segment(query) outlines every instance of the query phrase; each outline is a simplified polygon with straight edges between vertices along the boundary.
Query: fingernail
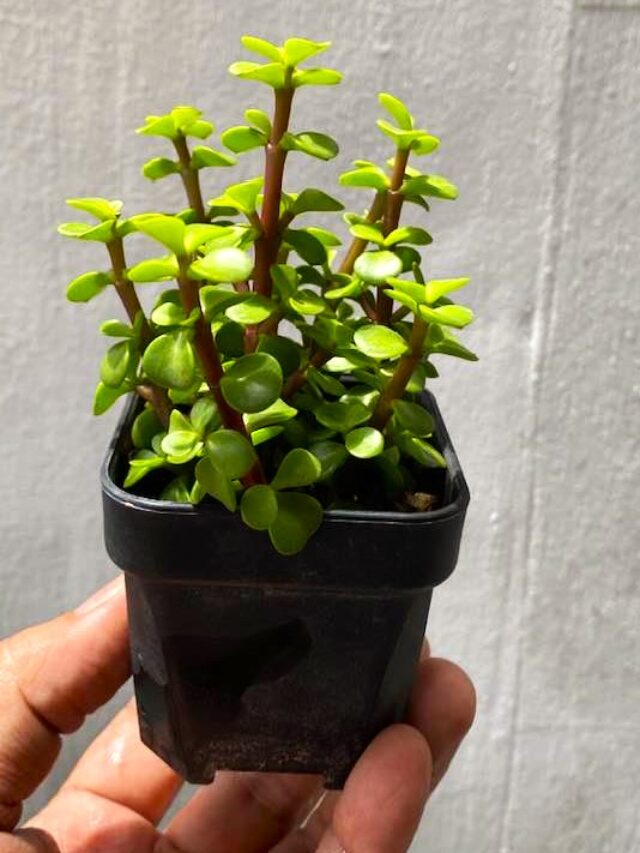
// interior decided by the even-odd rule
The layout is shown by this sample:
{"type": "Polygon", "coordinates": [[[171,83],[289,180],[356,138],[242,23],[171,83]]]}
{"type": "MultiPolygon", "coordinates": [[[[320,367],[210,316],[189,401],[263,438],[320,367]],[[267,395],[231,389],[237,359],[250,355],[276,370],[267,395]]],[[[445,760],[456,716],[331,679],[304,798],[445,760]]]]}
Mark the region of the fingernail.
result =
{"type": "Polygon", "coordinates": [[[97,591],[79,606],[75,610],[76,613],[83,615],[100,607],[123,592],[123,576],[119,575],[97,591]]]}

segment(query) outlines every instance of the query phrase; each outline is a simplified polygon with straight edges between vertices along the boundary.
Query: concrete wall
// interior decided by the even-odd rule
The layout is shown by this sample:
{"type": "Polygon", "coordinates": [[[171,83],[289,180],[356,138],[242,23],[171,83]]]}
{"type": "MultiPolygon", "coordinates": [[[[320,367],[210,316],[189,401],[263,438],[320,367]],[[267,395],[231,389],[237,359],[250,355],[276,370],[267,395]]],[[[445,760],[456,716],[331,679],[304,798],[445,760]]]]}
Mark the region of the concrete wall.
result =
{"type": "MultiPolygon", "coordinates": [[[[78,601],[112,573],[102,550],[97,468],[116,415],[94,421],[88,409],[101,348],[95,324],[117,306],[69,306],[62,296],[68,279],[99,262],[99,246],[71,246],[54,234],[66,196],[95,194],[125,198],[130,212],[178,198],[176,185],[150,187],[139,175],[139,164],[159,146],[131,134],[146,113],[193,101],[223,126],[238,121],[243,107],[266,102],[258,87],[225,77],[226,64],[239,56],[238,38],[246,30],[276,40],[293,33],[334,40],[331,62],[346,72],[340,92],[318,90],[301,93],[296,125],[333,132],[342,142],[341,162],[327,165],[299,158],[289,181],[325,185],[355,156],[381,158],[385,145],[375,129],[376,90],[396,91],[444,141],[436,166],[463,187],[459,203],[436,206],[429,223],[438,240],[430,255],[433,276],[471,274],[476,282],[469,299],[480,316],[467,338],[482,357],[480,365],[446,364],[437,390],[474,496],[459,570],[435,596],[430,632],[436,650],[463,663],[477,682],[480,700],[478,722],[450,775],[432,802],[414,848],[425,853],[565,853],[632,853],[640,848],[640,702],[638,473],[638,281],[640,246],[640,4],[610,0],[408,0],[184,2],[180,0],[74,3],[57,0],[0,1],[0,427],[2,506],[0,517],[0,626],[3,634],[78,601]]],[[[59,782],[89,735],[72,737],[54,777],[59,782]]]]}

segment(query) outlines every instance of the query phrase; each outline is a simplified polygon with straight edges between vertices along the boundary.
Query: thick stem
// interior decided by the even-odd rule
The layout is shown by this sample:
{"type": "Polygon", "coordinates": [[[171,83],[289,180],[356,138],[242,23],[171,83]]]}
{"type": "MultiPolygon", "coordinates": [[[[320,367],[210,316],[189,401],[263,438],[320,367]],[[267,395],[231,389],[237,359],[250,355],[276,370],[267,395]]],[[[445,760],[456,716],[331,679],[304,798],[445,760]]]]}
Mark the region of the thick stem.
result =
{"type": "Polygon", "coordinates": [[[262,234],[255,243],[256,258],[255,273],[255,291],[269,297],[272,287],[270,268],[276,261],[281,240],[280,217],[280,209],[283,179],[287,152],[279,145],[288,128],[294,91],[293,87],[288,85],[275,91],[275,109],[271,135],[266,147],[263,198],[261,217],[262,234]]]}
{"type": "MultiPolygon", "coordinates": [[[[220,388],[220,381],[224,373],[210,325],[201,313],[194,327],[194,345],[207,383],[215,400],[224,427],[235,430],[250,439],[241,414],[228,404],[220,388]]],[[[195,308],[200,309],[198,284],[189,278],[183,265],[180,271],[178,281],[184,312],[190,314],[195,308]]],[[[266,482],[259,459],[242,482],[247,486],[266,482]]]]}
{"type": "Polygon", "coordinates": [[[392,412],[392,404],[394,400],[401,398],[413,373],[421,361],[425,339],[428,331],[428,324],[421,318],[416,316],[409,340],[409,351],[400,359],[392,376],[381,394],[371,420],[371,425],[380,430],[384,429],[392,412]]]}
{"type": "MultiPolygon", "coordinates": [[[[409,156],[409,149],[397,149],[383,216],[383,232],[386,236],[398,227],[404,196],[400,190],[404,179],[409,156]]],[[[377,301],[377,310],[378,322],[389,325],[393,309],[393,301],[384,291],[382,285],[378,288],[377,301]]]]}
{"type": "Polygon", "coordinates": [[[207,220],[199,180],[198,171],[191,168],[191,157],[185,137],[181,133],[174,141],[174,146],[178,155],[180,166],[180,172],[183,183],[190,207],[193,209],[199,222],[206,222],[207,220]]]}
{"type": "MultiPolygon", "coordinates": [[[[126,264],[122,238],[115,238],[106,244],[111,260],[115,288],[132,325],[136,322],[136,317],[141,316],[140,344],[142,353],[153,338],[153,334],[132,282],[128,278],[126,274],[126,264]]],[[[144,388],[144,392],[138,387],[138,394],[150,402],[159,420],[166,428],[169,424],[172,405],[166,390],[152,383],[148,383],[144,388]]]]}

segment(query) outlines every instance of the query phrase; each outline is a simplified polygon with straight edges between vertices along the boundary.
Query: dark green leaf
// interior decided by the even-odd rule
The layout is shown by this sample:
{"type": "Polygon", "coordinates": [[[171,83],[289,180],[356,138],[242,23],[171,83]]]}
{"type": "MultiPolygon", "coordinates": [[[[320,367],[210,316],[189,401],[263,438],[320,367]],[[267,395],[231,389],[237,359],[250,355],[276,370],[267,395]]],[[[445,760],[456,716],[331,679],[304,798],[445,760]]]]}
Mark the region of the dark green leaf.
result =
{"type": "Polygon", "coordinates": [[[238,411],[245,413],[254,413],[262,411],[274,403],[280,396],[283,378],[282,370],[278,361],[272,356],[264,352],[258,352],[241,357],[227,370],[220,383],[222,392],[229,405],[238,411]]]}
{"type": "Polygon", "coordinates": [[[299,344],[289,338],[276,335],[261,335],[257,347],[257,352],[265,352],[273,356],[280,364],[284,377],[288,377],[299,368],[301,360],[302,350],[299,344]]]}
{"type": "Polygon", "coordinates": [[[290,555],[299,552],[305,545],[321,524],[323,515],[322,505],[315,499],[305,493],[278,493],[278,513],[276,518],[269,529],[269,536],[276,550],[283,555],[290,555]]]}
{"type": "Polygon", "coordinates": [[[321,473],[319,479],[324,480],[332,476],[342,465],[349,455],[343,444],[334,441],[326,440],[315,443],[309,448],[319,461],[321,466],[321,473]]]}
{"type": "Polygon", "coordinates": [[[231,482],[222,472],[212,464],[208,457],[206,457],[198,461],[195,470],[197,481],[205,492],[220,501],[230,512],[235,512],[237,505],[237,499],[235,490],[231,482]]]}
{"type": "Polygon", "coordinates": [[[132,425],[131,432],[131,436],[134,447],[140,449],[150,447],[152,438],[162,431],[162,426],[153,409],[149,407],[140,412],[135,419],[132,425]]]}
{"type": "Polygon", "coordinates": [[[322,242],[303,229],[296,230],[288,228],[285,232],[284,239],[306,263],[313,265],[320,265],[326,262],[327,258],[327,252],[325,247],[322,242]]]}
{"type": "Polygon", "coordinates": [[[276,493],[269,485],[255,485],[246,490],[242,496],[240,508],[242,518],[246,525],[257,530],[267,530],[275,520],[278,512],[278,503],[276,493]]]}
{"type": "Polygon", "coordinates": [[[419,437],[426,437],[432,434],[435,427],[435,423],[432,416],[425,410],[423,406],[404,400],[397,399],[392,404],[395,419],[401,428],[408,431],[412,434],[419,437]]]}
{"type": "Polygon", "coordinates": [[[161,492],[160,499],[167,502],[182,504],[191,504],[191,493],[185,476],[178,476],[171,481],[161,492]]]}
{"type": "Polygon", "coordinates": [[[369,409],[359,401],[351,401],[347,402],[323,402],[315,408],[314,414],[319,423],[337,432],[348,432],[356,426],[368,420],[370,416],[369,409]]]}
{"type": "Polygon", "coordinates": [[[248,439],[240,433],[231,429],[221,429],[208,435],[206,443],[206,452],[213,466],[220,470],[229,480],[240,479],[250,472],[257,459],[254,449],[248,439]]]}
{"type": "Polygon", "coordinates": [[[295,448],[288,452],[280,464],[275,476],[271,482],[272,488],[276,490],[295,488],[310,485],[319,478],[321,471],[321,464],[314,455],[304,448],[295,448]]]}

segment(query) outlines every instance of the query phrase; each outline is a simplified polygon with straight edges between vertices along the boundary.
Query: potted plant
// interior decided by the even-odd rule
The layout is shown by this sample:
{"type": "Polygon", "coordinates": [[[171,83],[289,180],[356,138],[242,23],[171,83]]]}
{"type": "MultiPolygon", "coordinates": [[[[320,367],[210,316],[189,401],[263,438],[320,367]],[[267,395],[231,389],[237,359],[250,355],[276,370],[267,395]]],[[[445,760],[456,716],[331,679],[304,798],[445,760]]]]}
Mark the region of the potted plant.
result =
{"type": "Polygon", "coordinates": [[[322,773],[329,787],[339,787],[369,740],[382,728],[402,717],[419,653],[433,587],[454,570],[468,498],[466,484],[433,397],[423,387],[437,375],[434,355],[476,360],[454,333],[472,320],[472,311],[450,299],[469,279],[427,280],[419,251],[433,240],[421,226],[399,224],[406,206],[422,215],[435,199],[455,200],[458,190],[447,179],[417,170],[408,160],[435,152],[440,140],[417,126],[403,102],[386,93],[378,97],[388,116],[377,124],[392,146],[388,167],[361,159],[339,177],[341,186],[365,188],[372,196],[367,213],[342,213],[352,239],[345,252],[326,220],[343,212],[343,203],[319,188],[285,189],[282,182],[288,156],[329,160],[338,154],[337,142],[322,132],[291,127],[291,103],[309,86],[338,84],[342,76],[335,70],[304,65],[330,45],[292,37],[281,46],[246,36],[242,44],[263,61],[233,63],[230,73],[274,89],[274,114],[247,108],[244,123],[221,133],[222,150],[205,143],[215,128],[195,107],[178,106],[165,115],[150,115],[137,133],[164,138],[173,152],[144,164],[146,178],[182,181],[188,206],[177,213],[146,213],[123,218],[121,201],[78,197],[67,202],[96,220],[62,224],[62,235],[104,243],[110,260],[105,270],[84,273],[69,284],[67,295],[72,302],[87,302],[111,287],[122,302],[124,317],[103,322],[101,332],[112,340],[101,364],[93,411],[101,415],[120,397],[129,397],[102,472],[106,546],[111,557],[126,573],[133,670],[143,740],[188,780],[207,783],[218,768],[322,773]],[[255,149],[265,164],[261,176],[227,186],[208,200],[201,179],[255,149]],[[129,265],[124,244],[135,239],[153,249],[151,258],[129,265]],[[156,282],[161,284],[154,302],[138,294],[156,282]],[[309,214],[319,214],[321,224],[309,225],[309,214]]]}

